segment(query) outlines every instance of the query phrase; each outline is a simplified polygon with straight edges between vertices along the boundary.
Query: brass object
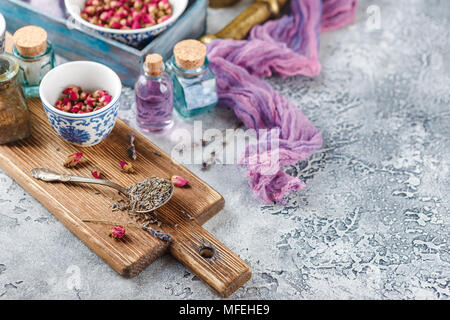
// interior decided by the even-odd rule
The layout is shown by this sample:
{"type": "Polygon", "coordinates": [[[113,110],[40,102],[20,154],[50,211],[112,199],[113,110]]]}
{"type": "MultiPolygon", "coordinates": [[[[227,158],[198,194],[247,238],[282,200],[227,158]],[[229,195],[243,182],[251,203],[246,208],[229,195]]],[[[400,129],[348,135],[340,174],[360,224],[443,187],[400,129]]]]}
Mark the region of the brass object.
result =
{"type": "Polygon", "coordinates": [[[210,0],[209,2],[209,6],[213,8],[219,8],[228,7],[233,5],[240,1],[241,0],[210,0]]]}
{"type": "Polygon", "coordinates": [[[208,43],[217,38],[227,38],[239,40],[246,38],[252,27],[258,24],[262,24],[270,18],[279,15],[281,9],[289,0],[255,0],[252,4],[237,17],[228,25],[224,29],[213,35],[205,35],[199,40],[204,43],[208,43]]]}

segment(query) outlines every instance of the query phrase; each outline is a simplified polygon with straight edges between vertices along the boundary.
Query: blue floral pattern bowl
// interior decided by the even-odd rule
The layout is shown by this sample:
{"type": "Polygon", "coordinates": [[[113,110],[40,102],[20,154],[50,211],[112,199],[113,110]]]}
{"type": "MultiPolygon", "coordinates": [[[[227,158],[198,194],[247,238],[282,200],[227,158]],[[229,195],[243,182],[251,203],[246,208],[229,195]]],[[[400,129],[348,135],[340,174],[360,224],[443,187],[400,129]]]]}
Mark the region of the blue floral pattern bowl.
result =
{"type": "Polygon", "coordinates": [[[52,127],[59,136],[65,140],[73,144],[84,147],[92,146],[98,144],[110,134],[115,124],[117,117],[120,104],[120,95],[122,86],[119,77],[109,68],[99,63],[84,61],[77,61],[64,64],[57,67],[48,73],[42,81],[40,88],[40,94],[43,106],[50,123],[52,127]],[[98,89],[105,90],[111,94],[113,98],[110,104],[103,108],[94,112],[82,114],[74,114],[58,110],[53,105],[58,99],[63,89],[71,85],[76,85],[80,87],[84,90],[92,92],[98,89]]]}
{"type": "Polygon", "coordinates": [[[131,46],[139,48],[145,45],[152,39],[175,23],[175,22],[185,10],[188,4],[188,0],[169,0],[173,8],[173,13],[171,17],[164,22],[151,27],[133,30],[125,30],[105,28],[90,23],[79,16],[84,8],[85,0],[65,0],[65,5],[68,12],[75,23],[77,25],[84,29],[105,37],[124,43],[131,46]]]}

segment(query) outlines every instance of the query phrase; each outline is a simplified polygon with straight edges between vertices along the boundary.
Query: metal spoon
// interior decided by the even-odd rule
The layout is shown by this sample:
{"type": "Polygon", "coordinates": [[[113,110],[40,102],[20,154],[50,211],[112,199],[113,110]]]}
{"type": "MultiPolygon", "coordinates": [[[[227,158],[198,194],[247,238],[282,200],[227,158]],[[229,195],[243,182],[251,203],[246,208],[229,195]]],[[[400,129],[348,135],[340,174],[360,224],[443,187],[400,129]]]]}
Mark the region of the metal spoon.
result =
{"type": "MultiPolygon", "coordinates": [[[[83,183],[98,184],[110,187],[115,189],[126,196],[129,197],[128,189],[114,182],[108,180],[88,178],[66,174],[62,174],[54,171],[50,169],[42,168],[35,168],[31,170],[32,176],[36,179],[48,182],[59,182],[68,183],[66,182],[83,183]]],[[[168,202],[171,198],[173,196],[174,188],[172,181],[169,180],[172,186],[170,195],[168,196],[166,200],[153,207],[149,210],[141,211],[134,211],[140,213],[147,213],[155,210],[159,208],[168,202]]]]}

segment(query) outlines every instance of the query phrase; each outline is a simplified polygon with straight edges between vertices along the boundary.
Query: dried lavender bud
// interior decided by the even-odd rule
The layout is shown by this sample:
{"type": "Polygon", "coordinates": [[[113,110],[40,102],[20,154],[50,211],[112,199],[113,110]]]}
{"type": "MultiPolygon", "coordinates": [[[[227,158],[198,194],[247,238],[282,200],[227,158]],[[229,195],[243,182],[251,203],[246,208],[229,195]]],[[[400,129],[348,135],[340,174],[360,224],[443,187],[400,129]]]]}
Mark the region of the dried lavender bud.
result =
{"type": "Polygon", "coordinates": [[[162,203],[166,202],[171,195],[173,191],[173,186],[171,182],[165,179],[155,177],[151,177],[129,188],[128,189],[129,199],[128,208],[133,211],[149,211],[157,207],[162,203]]]}
{"type": "Polygon", "coordinates": [[[137,155],[136,150],[134,143],[135,139],[135,135],[134,132],[131,132],[129,136],[130,138],[129,145],[130,143],[130,145],[127,150],[129,155],[130,159],[135,160],[137,159],[137,155]]]}

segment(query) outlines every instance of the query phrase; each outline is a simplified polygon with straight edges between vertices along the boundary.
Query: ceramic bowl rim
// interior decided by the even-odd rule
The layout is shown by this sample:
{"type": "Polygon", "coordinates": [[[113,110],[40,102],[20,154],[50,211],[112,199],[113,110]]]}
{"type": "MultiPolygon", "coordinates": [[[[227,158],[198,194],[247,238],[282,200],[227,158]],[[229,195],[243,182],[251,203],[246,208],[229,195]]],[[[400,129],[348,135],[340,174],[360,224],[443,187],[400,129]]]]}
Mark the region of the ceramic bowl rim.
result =
{"type": "Polygon", "coordinates": [[[159,24],[150,27],[132,30],[127,30],[107,28],[101,27],[90,23],[82,18],[81,19],[80,13],[75,12],[74,8],[79,6],[71,4],[71,0],[64,0],[65,6],[68,12],[75,20],[83,25],[100,32],[108,33],[113,34],[132,35],[151,32],[156,31],[161,28],[167,27],[176,21],[185,11],[188,5],[189,0],[180,0],[184,2],[179,5],[183,5],[182,9],[178,15],[173,15],[167,20],[159,24]]]}
{"type": "Polygon", "coordinates": [[[3,36],[4,33],[6,33],[6,22],[3,15],[0,12],[0,36],[3,36]]]}
{"type": "Polygon", "coordinates": [[[46,74],[42,80],[39,90],[40,97],[43,104],[55,113],[64,117],[77,119],[88,118],[93,116],[98,115],[110,109],[119,101],[121,94],[122,88],[122,84],[120,79],[118,75],[110,68],[100,63],[89,61],[74,61],[66,63],[57,66],[46,74]],[[87,113],[80,114],[76,114],[63,111],[59,110],[50,103],[49,102],[43,92],[44,91],[43,86],[49,74],[51,74],[60,70],[68,65],[73,65],[76,64],[91,64],[103,67],[111,71],[119,85],[119,94],[113,98],[111,102],[107,105],[99,110],[87,113]]]}

